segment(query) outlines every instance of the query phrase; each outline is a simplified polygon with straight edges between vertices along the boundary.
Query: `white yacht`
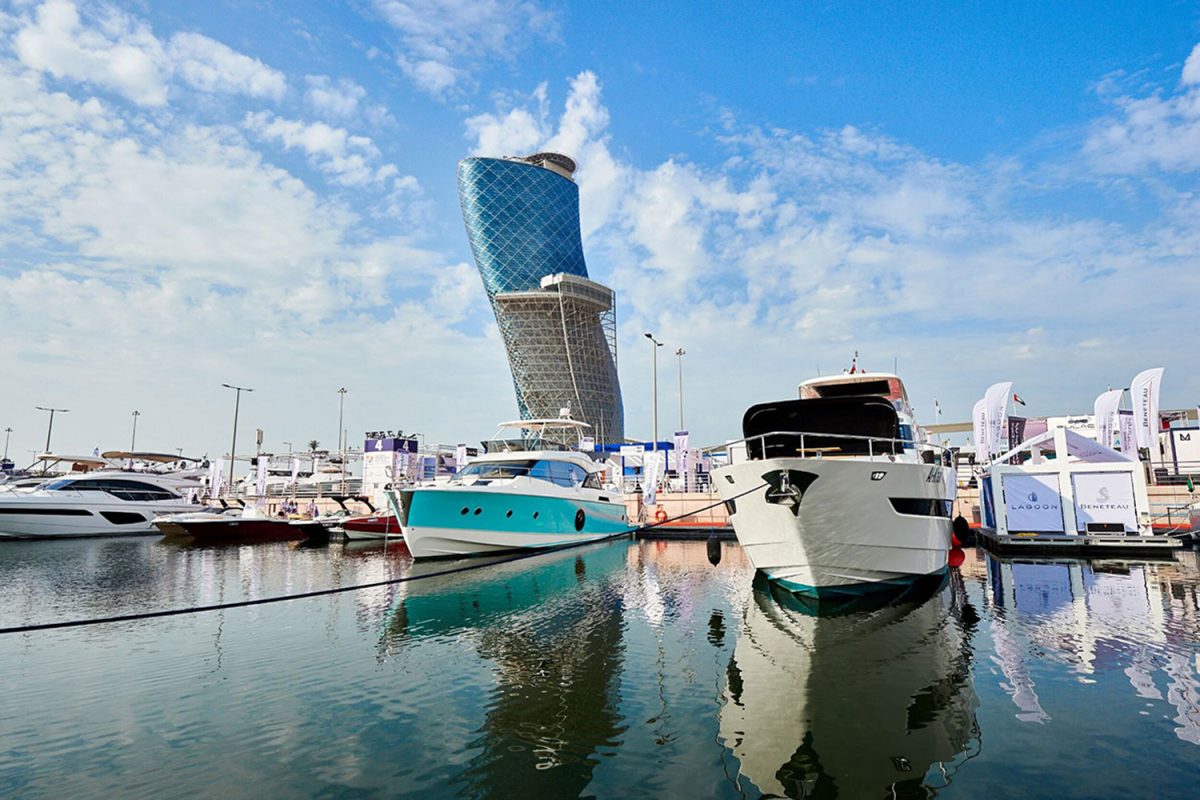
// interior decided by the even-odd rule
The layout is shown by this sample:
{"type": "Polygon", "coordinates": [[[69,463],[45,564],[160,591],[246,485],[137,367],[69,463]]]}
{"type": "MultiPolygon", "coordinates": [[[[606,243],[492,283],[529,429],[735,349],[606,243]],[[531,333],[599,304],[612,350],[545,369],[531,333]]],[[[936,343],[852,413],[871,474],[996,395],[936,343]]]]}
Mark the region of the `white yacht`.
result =
{"type": "Polygon", "coordinates": [[[507,551],[550,548],[585,543],[630,531],[624,500],[618,490],[603,483],[603,466],[587,454],[553,442],[554,431],[580,434],[590,426],[568,418],[502,422],[501,433],[485,444],[485,453],[469,461],[448,484],[387,491],[405,540],[413,558],[468,556],[507,551]],[[505,430],[520,430],[517,438],[503,436],[505,430]]]}
{"type": "Polygon", "coordinates": [[[197,510],[194,499],[202,485],[196,471],[177,473],[138,472],[108,469],[52,479],[31,488],[20,488],[0,494],[0,539],[13,539],[158,534],[152,522],[157,516],[197,510]]]}
{"type": "Polygon", "coordinates": [[[714,471],[713,480],[728,508],[733,528],[750,562],[770,579],[796,593],[819,598],[886,589],[946,570],[951,540],[951,510],[955,489],[954,472],[937,456],[914,421],[902,381],[894,374],[858,372],[804,381],[799,387],[799,399],[754,405],[743,415],[743,439],[731,445],[732,463],[714,471]]]}

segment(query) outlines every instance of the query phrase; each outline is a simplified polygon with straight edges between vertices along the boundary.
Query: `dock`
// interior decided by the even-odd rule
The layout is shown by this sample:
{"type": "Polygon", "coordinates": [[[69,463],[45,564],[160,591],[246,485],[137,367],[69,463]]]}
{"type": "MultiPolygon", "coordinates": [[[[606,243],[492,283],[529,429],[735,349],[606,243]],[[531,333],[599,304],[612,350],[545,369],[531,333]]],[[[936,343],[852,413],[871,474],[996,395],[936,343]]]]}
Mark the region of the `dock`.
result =
{"type": "Polygon", "coordinates": [[[1083,534],[1076,535],[1058,534],[999,534],[993,529],[979,528],[974,530],[978,544],[997,555],[1027,554],[1032,555],[1055,555],[1089,557],[1111,556],[1115,554],[1161,555],[1168,556],[1184,544],[1180,539],[1165,535],[1083,534]]]}

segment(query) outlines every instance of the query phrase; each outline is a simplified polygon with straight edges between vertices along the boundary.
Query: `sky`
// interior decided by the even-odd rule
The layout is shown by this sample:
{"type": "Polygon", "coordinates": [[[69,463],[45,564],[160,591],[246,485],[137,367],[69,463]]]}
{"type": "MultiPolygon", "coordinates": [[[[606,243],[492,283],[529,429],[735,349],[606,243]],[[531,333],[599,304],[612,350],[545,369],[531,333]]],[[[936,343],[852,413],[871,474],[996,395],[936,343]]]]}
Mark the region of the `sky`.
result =
{"type": "Polygon", "coordinates": [[[401,430],[446,443],[484,439],[517,411],[507,364],[463,230],[454,177],[458,159],[557,150],[577,159],[585,253],[591,276],[617,291],[618,357],[628,436],[650,438],[653,367],[646,330],[665,343],[658,364],[660,438],[679,425],[679,367],[684,379],[684,425],[699,446],[736,438],[748,405],[795,396],[797,382],[848,367],[856,350],[865,369],[900,371],[920,421],[964,421],[989,384],[1010,379],[1032,415],[1089,412],[1096,395],[1149,367],[1164,366],[1163,408],[1199,403],[1200,199],[1200,7],[1193,3],[584,3],[531,0],[213,0],[203,3],[0,0],[0,429],[12,427],[10,456],[23,463],[46,444],[47,406],[71,409],[55,417],[52,449],[67,453],[128,447],[137,410],[137,448],[217,456],[228,451],[236,384],[255,389],[241,399],[239,452],[252,448],[255,428],[264,429],[264,450],[337,445],[340,389],[351,444],[366,430],[401,430]]]}

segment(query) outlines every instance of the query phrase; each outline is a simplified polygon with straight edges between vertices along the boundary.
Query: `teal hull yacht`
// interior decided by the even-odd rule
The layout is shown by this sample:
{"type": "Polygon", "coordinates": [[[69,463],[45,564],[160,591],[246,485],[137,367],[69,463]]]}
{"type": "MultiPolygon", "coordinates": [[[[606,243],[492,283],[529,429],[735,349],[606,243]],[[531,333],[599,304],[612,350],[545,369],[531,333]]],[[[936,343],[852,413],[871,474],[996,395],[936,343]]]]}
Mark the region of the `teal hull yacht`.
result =
{"type": "Polygon", "coordinates": [[[448,484],[392,490],[389,495],[411,555],[415,558],[459,557],[560,547],[591,542],[627,534],[631,528],[622,494],[604,480],[606,466],[587,453],[557,443],[545,433],[564,430],[579,435],[590,426],[570,418],[505,422],[494,439],[485,443],[485,453],[468,462],[448,484]],[[513,429],[521,431],[517,437],[505,438],[502,432],[513,429]]]}

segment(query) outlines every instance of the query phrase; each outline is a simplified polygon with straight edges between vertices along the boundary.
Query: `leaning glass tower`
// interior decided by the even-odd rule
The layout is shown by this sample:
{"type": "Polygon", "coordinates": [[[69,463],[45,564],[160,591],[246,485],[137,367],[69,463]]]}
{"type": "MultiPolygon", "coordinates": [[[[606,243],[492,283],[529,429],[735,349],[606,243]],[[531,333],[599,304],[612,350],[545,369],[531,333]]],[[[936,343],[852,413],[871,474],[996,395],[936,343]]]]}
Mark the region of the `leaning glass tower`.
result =
{"type": "Polygon", "coordinates": [[[567,407],[574,418],[589,423],[598,441],[623,441],[623,411],[617,371],[614,292],[588,278],[580,234],[578,185],[573,181],[574,161],[557,153],[540,153],[522,158],[467,158],[457,165],[458,187],[468,239],[507,352],[521,418],[556,418],[567,407]]]}

